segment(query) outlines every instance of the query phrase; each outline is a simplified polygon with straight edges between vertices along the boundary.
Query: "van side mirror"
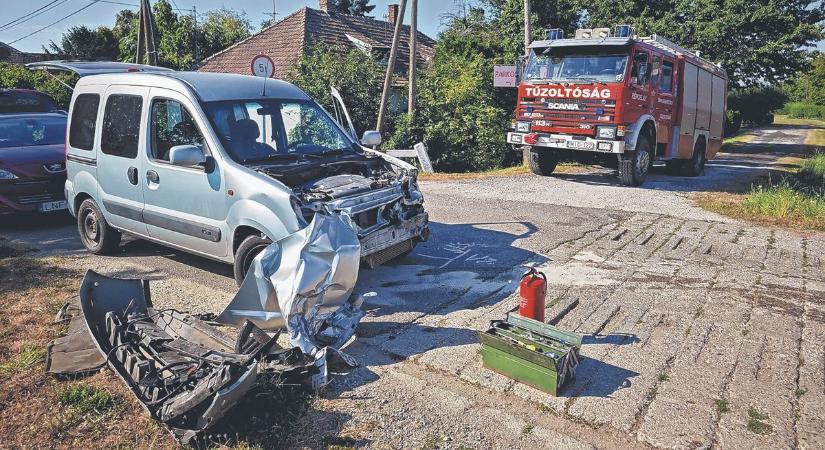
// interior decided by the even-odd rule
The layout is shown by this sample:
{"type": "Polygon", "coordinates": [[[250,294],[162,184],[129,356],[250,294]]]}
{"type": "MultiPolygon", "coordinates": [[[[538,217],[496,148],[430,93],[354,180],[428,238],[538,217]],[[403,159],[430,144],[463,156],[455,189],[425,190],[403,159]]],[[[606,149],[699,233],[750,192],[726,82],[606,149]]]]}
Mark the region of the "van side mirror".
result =
{"type": "Polygon", "coordinates": [[[193,145],[185,144],[187,145],[179,145],[175,146],[170,149],[170,161],[171,165],[188,167],[195,166],[205,162],[205,154],[201,148],[193,145]]]}
{"type": "Polygon", "coordinates": [[[382,144],[382,137],[380,131],[370,130],[369,131],[365,131],[361,139],[361,144],[365,146],[376,146],[382,144]]]}

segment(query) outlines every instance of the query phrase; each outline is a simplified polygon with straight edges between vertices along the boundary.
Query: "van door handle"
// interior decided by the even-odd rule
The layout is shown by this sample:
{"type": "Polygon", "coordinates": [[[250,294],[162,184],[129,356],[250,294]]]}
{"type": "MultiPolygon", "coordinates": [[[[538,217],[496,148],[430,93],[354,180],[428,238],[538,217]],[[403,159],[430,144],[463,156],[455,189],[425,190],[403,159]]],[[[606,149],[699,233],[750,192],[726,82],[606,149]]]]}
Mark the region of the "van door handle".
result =
{"type": "Polygon", "coordinates": [[[132,185],[137,185],[138,183],[138,169],[135,167],[129,167],[127,170],[127,177],[129,181],[132,185]]]}
{"type": "Polygon", "coordinates": [[[155,184],[159,183],[159,176],[157,172],[153,170],[150,170],[146,172],[147,180],[151,183],[155,183],[155,184]]]}

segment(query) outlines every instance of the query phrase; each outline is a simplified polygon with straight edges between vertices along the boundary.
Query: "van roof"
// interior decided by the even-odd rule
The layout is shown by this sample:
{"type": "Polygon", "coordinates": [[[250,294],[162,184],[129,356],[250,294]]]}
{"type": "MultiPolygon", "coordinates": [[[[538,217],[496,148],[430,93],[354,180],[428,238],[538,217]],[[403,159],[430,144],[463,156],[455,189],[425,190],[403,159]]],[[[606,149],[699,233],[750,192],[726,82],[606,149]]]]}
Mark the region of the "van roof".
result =
{"type": "Polygon", "coordinates": [[[286,81],[274,79],[266,79],[249,75],[201,72],[185,72],[172,71],[168,72],[142,72],[101,74],[85,76],[79,79],[77,86],[85,85],[118,84],[153,87],[172,88],[178,88],[182,85],[190,90],[200,100],[205,102],[242,99],[244,100],[269,98],[273,99],[310,100],[309,96],[297,87],[286,81]]]}

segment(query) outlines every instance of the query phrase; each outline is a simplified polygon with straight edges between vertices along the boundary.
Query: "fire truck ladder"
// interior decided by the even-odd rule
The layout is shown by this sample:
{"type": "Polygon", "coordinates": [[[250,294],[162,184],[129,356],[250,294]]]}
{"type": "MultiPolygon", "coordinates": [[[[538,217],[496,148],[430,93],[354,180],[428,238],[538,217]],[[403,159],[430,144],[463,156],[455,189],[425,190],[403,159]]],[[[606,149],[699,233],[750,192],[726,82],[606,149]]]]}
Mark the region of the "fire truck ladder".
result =
{"type": "Polygon", "coordinates": [[[689,60],[695,64],[712,72],[717,72],[721,71],[720,65],[711,62],[701,57],[696,53],[680,46],[667,39],[656,34],[654,34],[648,37],[640,37],[638,40],[677,56],[682,56],[689,60]]]}

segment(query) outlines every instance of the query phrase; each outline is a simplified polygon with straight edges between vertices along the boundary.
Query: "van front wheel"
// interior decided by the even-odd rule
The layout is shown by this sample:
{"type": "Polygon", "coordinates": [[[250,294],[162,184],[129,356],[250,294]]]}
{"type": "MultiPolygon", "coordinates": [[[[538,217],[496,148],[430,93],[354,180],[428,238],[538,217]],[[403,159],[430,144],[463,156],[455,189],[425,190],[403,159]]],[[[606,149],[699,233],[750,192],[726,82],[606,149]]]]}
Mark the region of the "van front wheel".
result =
{"type": "Polygon", "coordinates": [[[121,238],[121,233],[117,230],[108,225],[107,221],[94,200],[89,198],[81,203],[77,213],[78,229],[81,240],[85,248],[93,254],[102,255],[108,254],[114,251],[119,245],[121,238]]]}
{"type": "Polygon", "coordinates": [[[235,253],[234,274],[237,285],[241,285],[247,273],[250,269],[255,258],[263,250],[273,242],[270,239],[262,235],[252,235],[245,238],[240,245],[235,253]]]}

